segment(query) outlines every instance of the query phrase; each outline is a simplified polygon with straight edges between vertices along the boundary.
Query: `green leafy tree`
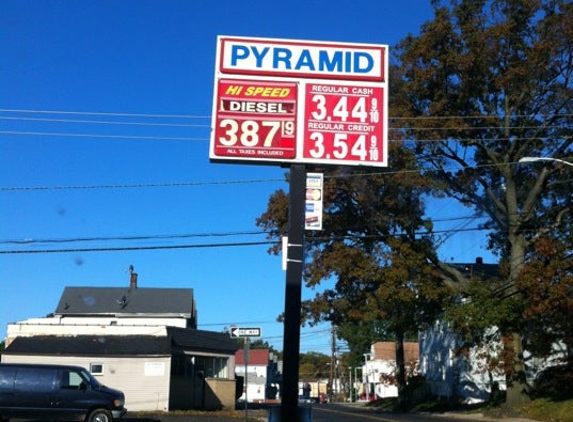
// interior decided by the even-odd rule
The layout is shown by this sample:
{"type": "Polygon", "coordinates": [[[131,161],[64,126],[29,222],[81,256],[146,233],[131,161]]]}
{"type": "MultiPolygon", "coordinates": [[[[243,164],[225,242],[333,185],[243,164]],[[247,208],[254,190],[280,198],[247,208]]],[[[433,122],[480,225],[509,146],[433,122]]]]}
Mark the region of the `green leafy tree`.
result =
{"type": "Polygon", "coordinates": [[[299,379],[303,381],[315,381],[318,379],[328,378],[330,371],[330,364],[331,358],[323,353],[315,352],[309,352],[307,353],[301,353],[299,361],[299,379]]]}
{"type": "Polygon", "coordinates": [[[503,336],[505,347],[504,357],[508,384],[506,410],[510,412],[526,400],[525,369],[523,355],[523,335],[532,321],[526,318],[530,298],[521,290],[520,275],[526,263],[536,255],[535,244],[548,233],[554,233],[563,227],[563,219],[571,209],[570,170],[555,162],[525,165],[517,163],[524,156],[568,157],[572,156],[571,119],[573,111],[573,3],[563,0],[455,0],[446,2],[434,1],[435,18],[423,25],[419,36],[408,36],[397,48],[391,101],[394,114],[402,117],[399,130],[413,141],[413,148],[433,179],[443,187],[444,194],[474,209],[488,220],[482,227],[491,233],[489,247],[499,255],[503,280],[488,292],[477,288],[458,271],[442,262],[434,262],[451,288],[471,298],[471,305],[464,308],[465,317],[458,320],[458,327],[497,324],[503,336]]]}
{"type": "Polygon", "coordinates": [[[376,322],[354,321],[348,321],[337,326],[337,334],[339,338],[344,339],[348,346],[349,351],[348,356],[348,364],[352,367],[360,367],[364,365],[364,354],[369,353],[374,338],[380,341],[389,341],[394,339],[392,337],[388,337],[383,328],[377,328],[376,322]]]}

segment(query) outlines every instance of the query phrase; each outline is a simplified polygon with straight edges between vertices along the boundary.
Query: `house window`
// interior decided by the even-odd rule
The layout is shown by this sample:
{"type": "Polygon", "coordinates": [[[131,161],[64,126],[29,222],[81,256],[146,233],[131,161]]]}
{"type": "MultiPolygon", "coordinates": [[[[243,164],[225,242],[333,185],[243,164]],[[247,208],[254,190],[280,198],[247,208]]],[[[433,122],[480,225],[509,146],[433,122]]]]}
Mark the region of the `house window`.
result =
{"type": "Polygon", "coordinates": [[[103,364],[99,363],[90,363],[90,372],[94,375],[103,375],[104,371],[104,367],[103,364]]]}
{"type": "Polygon", "coordinates": [[[203,371],[206,378],[228,378],[228,359],[219,357],[207,357],[197,356],[195,359],[195,371],[203,371]]]}
{"type": "Polygon", "coordinates": [[[228,376],[227,365],[227,358],[214,358],[213,361],[213,377],[216,378],[227,378],[228,376]]]}
{"type": "Polygon", "coordinates": [[[173,355],[171,361],[171,376],[192,377],[200,374],[207,378],[220,378],[225,379],[229,378],[228,363],[229,358],[223,357],[195,356],[191,356],[173,355]]]}

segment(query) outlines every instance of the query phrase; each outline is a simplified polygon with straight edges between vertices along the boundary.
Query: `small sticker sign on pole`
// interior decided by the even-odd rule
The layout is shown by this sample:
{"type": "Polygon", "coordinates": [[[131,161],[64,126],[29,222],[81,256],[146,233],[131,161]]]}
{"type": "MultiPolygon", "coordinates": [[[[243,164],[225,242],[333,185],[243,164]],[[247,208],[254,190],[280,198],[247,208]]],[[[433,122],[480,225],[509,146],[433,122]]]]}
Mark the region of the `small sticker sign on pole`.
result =
{"type": "Polygon", "coordinates": [[[323,173],[307,173],[306,178],[306,193],[305,216],[305,230],[322,230],[323,210],[323,173]]]}

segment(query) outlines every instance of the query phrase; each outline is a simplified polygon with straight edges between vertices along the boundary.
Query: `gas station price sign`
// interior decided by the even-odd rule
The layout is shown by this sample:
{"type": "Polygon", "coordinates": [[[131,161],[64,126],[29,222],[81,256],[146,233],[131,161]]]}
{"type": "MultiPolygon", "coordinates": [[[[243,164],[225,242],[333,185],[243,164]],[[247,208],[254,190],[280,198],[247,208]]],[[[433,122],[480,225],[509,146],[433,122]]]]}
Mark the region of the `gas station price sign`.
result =
{"type": "Polygon", "coordinates": [[[383,88],[362,85],[356,86],[337,84],[318,84],[312,83],[306,85],[305,100],[306,108],[305,117],[303,158],[309,159],[354,161],[365,164],[381,162],[383,147],[383,126],[382,105],[380,100],[383,96],[383,88]]]}
{"type": "Polygon", "coordinates": [[[291,159],[295,157],[296,147],[296,107],[297,87],[296,83],[282,83],[230,80],[222,80],[218,81],[218,103],[216,113],[214,135],[214,151],[218,156],[233,157],[241,157],[291,159]]]}
{"type": "Polygon", "coordinates": [[[286,164],[301,163],[328,165],[387,166],[388,45],[338,43],[322,41],[291,40],[219,36],[217,46],[211,138],[209,157],[212,161],[248,161],[253,163],[264,161],[286,164]]]}

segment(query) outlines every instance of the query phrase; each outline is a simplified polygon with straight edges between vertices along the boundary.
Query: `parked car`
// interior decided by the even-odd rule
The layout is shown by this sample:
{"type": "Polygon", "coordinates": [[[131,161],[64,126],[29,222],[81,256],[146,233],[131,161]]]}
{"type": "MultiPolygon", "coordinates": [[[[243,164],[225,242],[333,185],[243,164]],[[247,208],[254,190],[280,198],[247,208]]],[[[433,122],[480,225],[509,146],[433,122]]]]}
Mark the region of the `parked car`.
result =
{"type": "Polygon", "coordinates": [[[298,403],[304,404],[308,404],[317,403],[319,399],[312,397],[299,396],[298,399],[298,403]]]}
{"type": "Polygon", "coordinates": [[[121,419],[127,411],[124,405],[125,400],[123,392],[103,386],[84,368],[77,366],[29,364],[17,364],[0,364],[0,421],[6,421],[12,417],[69,420],[80,419],[89,422],[110,422],[114,419],[121,419]]]}

